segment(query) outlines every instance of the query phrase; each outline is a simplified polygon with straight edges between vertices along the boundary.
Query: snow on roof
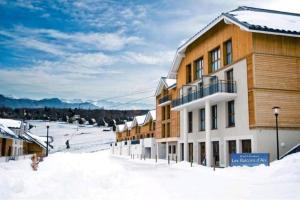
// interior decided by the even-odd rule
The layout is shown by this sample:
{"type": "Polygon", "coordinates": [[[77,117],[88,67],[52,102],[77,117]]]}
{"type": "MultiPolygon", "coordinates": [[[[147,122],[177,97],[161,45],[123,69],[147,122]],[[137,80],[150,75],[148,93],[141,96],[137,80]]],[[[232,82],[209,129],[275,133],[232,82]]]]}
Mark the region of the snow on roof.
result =
{"type": "Polygon", "coordinates": [[[130,130],[132,125],[132,121],[129,121],[125,123],[125,129],[126,129],[130,130]]]}
{"type": "Polygon", "coordinates": [[[156,110],[152,110],[147,113],[146,118],[144,122],[144,124],[148,123],[151,119],[154,121],[156,120],[156,110]]]}
{"type": "Polygon", "coordinates": [[[26,134],[32,139],[34,139],[30,141],[32,141],[44,148],[46,148],[47,144],[44,138],[33,134],[29,132],[24,133],[26,134]]]}
{"type": "Polygon", "coordinates": [[[159,95],[163,87],[163,86],[168,89],[173,87],[176,86],[176,79],[169,78],[163,77],[162,76],[157,87],[155,94],[155,96],[159,95]]]}
{"type": "Polygon", "coordinates": [[[168,78],[176,78],[177,71],[182,59],[185,55],[185,51],[187,47],[220,22],[223,21],[228,24],[234,24],[240,27],[243,31],[262,33],[266,34],[281,35],[295,37],[300,37],[300,14],[270,10],[243,6],[231,11],[223,13],[212,21],[206,26],[190,38],[183,44],[178,48],[174,58],[172,64],[171,68],[168,73],[168,78]]]}
{"type": "Polygon", "coordinates": [[[176,79],[164,78],[163,79],[167,86],[167,88],[174,86],[176,83],[176,79]]]}
{"type": "Polygon", "coordinates": [[[146,115],[142,115],[134,117],[134,119],[132,125],[133,126],[139,125],[139,126],[143,124],[146,118],[146,115]]]}
{"type": "Polygon", "coordinates": [[[18,138],[17,134],[16,134],[11,130],[9,128],[2,124],[0,124],[0,133],[4,136],[6,136],[12,138],[16,138],[16,139],[18,138]]]}
{"type": "Polygon", "coordinates": [[[251,7],[247,7],[243,6],[245,7],[240,7],[232,11],[222,14],[234,20],[244,26],[245,26],[251,30],[256,30],[269,32],[278,33],[294,34],[300,36],[300,14],[284,12],[264,9],[255,8],[251,7]]]}
{"type": "Polygon", "coordinates": [[[121,125],[117,125],[117,132],[123,132],[125,128],[125,124],[119,124],[121,125]]]}
{"type": "Polygon", "coordinates": [[[2,124],[7,127],[10,128],[20,128],[22,123],[22,122],[18,120],[8,119],[0,118],[0,124],[2,124]]]}
{"type": "Polygon", "coordinates": [[[152,115],[151,116],[153,121],[157,120],[156,119],[156,110],[152,110],[148,112],[152,115]]]}

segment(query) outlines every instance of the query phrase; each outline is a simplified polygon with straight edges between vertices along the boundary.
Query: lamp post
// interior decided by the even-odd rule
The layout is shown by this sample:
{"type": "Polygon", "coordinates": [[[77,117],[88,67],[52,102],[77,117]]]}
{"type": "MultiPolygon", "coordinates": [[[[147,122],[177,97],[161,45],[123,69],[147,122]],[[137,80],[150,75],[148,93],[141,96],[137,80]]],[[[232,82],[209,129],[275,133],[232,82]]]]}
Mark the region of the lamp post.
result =
{"type": "Polygon", "coordinates": [[[276,132],[277,148],[277,160],[279,160],[279,143],[278,128],[278,116],[280,111],[280,107],[276,106],[272,108],[273,112],[274,116],[275,114],[276,124],[276,132]]]}
{"type": "Polygon", "coordinates": [[[49,143],[48,142],[49,128],[49,126],[50,128],[49,123],[46,124],[47,132],[47,137],[46,144],[47,142],[46,146],[47,144],[46,151],[46,158],[48,155],[48,147],[49,143]]]}

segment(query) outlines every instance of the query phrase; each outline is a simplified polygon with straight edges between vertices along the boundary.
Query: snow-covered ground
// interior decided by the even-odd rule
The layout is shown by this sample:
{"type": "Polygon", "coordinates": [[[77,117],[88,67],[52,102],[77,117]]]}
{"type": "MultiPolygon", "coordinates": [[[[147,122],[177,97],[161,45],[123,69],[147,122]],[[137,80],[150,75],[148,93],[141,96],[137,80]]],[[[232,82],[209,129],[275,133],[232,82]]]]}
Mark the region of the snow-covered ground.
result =
{"type": "MultiPolygon", "coordinates": [[[[115,141],[115,134],[111,131],[107,132],[103,131],[103,128],[96,127],[89,125],[82,126],[78,126],[74,124],[70,124],[62,122],[50,122],[49,125],[50,126],[49,131],[49,135],[53,136],[54,140],[52,144],[54,148],[50,150],[50,153],[59,152],[63,151],[76,152],[92,152],[101,150],[109,148],[109,144],[115,141]],[[69,139],[70,147],[67,151],[65,142],[69,139]]],[[[47,130],[46,128],[47,122],[43,121],[29,121],[29,123],[36,126],[30,130],[34,134],[40,136],[46,136],[47,130]]]]}
{"type": "Polygon", "coordinates": [[[28,199],[32,200],[39,199],[98,199],[109,200],[116,199],[145,200],[162,199],[166,200],[215,199],[299,199],[300,195],[300,154],[294,154],[280,161],[272,163],[270,167],[261,166],[257,167],[232,168],[218,169],[214,171],[210,168],[195,166],[191,167],[188,163],[183,162],[178,164],[172,163],[169,167],[165,160],[159,160],[157,165],[154,160],[132,160],[129,158],[111,156],[109,150],[90,153],[80,153],[76,154],[67,152],[61,152],[52,154],[41,163],[38,171],[32,171],[30,167],[30,160],[14,161],[7,163],[0,163],[0,199],[10,200],[11,199],[28,199]]]}

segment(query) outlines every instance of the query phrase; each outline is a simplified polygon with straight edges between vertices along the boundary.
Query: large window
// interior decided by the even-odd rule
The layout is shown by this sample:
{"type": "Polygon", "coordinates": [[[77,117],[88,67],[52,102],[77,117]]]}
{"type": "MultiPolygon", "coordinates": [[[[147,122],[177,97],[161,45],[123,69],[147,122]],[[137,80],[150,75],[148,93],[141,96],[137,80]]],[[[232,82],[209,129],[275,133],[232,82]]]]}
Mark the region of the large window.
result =
{"type": "Polygon", "coordinates": [[[171,134],[170,127],[170,123],[167,123],[167,137],[170,137],[170,132],[171,134]]]}
{"type": "Polygon", "coordinates": [[[234,101],[230,101],[227,103],[228,117],[228,126],[230,127],[235,126],[235,112],[234,105],[234,101]]]}
{"type": "Polygon", "coordinates": [[[233,69],[230,70],[229,69],[226,73],[227,87],[227,92],[233,92],[234,90],[234,80],[233,73],[233,69]]]}
{"type": "Polygon", "coordinates": [[[225,42],[224,45],[224,52],[225,50],[224,54],[225,56],[224,60],[224,64],[227,65],[232,63],[232,42],[233,41],[229,40],[225,42]]]}
{"type": "Polygon", "coordinates": [[[217,105],[215,105],[211,107],[211,113],[212,127],[210,128],[215,129],[217,129],[217,105]]]}
{"type": "Polygon", "coordinates": [[[204,131],[205,129],[205,109],[203,108],[199,110],[199,131],[204,131]]]}
{"type": "Polygon", "coordinates": [[[220,49],[219,47],[215,49],[210,52],[210,56],[211,62],[210,61],[211,67],[210,65],[211,69],[211,72],[213,72],[217,71],[220,67],[220,49]]]}
{"type": "Polygon", "coordinates": [[[188,83],[192,82],[192,69],[191,71],[192,67],[190,63],[189,65],[186,66],[186,83],[188,83]]]}
{"type": "Polygon", "coordinates": [[[188,132],[191,133],[192,133],[193,129],[193,120],[192,122],[193,118],[192,115],[193,113],[192,112],[188,112],[188,132]]]}
{"type": "Polygon", "coordinates": [[[203,58],[201,58],[195,61],[195,75],[194,77],[196,77],[193,79],[197,80],[201,79],[203,75],[203,58]]]}

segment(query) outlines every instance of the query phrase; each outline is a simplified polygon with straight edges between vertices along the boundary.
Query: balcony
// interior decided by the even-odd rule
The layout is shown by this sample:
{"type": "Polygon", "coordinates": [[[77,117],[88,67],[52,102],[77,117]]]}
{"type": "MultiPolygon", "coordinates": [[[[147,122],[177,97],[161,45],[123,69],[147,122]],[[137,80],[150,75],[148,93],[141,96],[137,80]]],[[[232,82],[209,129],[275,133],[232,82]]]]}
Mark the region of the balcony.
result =
{"type": "Polygon", "coordinates": [[[159,104],[160,106],[165,105],[169,103],[171,103],[171,96],[169,95],[165,95],[167,96],[163,96],[163,97],[159,99],[159,104]]]}
{"type": "Polygon", "coordinates": [[[204,105],[205,100],[211,100],[212,102],[216,102],[224,100],[228,100],[232,99],[237,96],[236,95],[236,82],[234,81],[228,81],[220,80],[213,84],[210,84],[206,86],[198,88],[193,92],[187,95],[172,101],[172,110],[179,110],[187,106],[191,106],[195,105],[199,106],[199,103],[204,105]]]}

